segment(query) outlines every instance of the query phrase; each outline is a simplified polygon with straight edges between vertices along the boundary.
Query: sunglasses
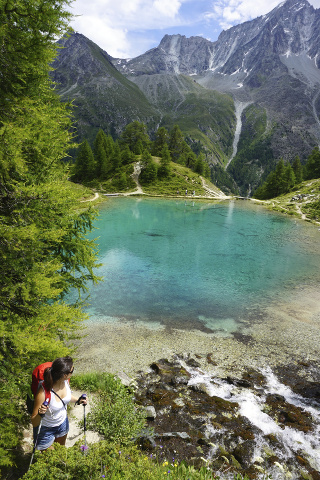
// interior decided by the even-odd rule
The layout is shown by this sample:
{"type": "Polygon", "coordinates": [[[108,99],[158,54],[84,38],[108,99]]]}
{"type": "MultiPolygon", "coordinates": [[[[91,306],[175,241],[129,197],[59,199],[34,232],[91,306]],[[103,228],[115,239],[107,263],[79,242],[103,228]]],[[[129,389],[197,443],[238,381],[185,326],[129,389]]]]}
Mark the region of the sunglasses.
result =
{"type": "Polygon", "coordinates": [[[67,373],[69,374],[73,374],[74,370],[74,367],[72,367],[72,369],[67,373]]]}

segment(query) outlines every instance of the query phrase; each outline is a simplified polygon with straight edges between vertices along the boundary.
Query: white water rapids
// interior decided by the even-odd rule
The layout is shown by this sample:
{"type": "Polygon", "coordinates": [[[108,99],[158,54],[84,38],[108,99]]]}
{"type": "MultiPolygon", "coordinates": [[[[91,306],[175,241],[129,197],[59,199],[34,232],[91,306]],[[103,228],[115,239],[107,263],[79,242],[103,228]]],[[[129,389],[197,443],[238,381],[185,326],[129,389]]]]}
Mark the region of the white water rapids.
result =
{"type": "MultiPolygon", "coordinates": [[[[289,471],[286,464],[289,459],[294,459],[296,455],[302,455],[308,460],[311,467],[316,471],[320,471],[320,411],[314,407],[303,397],[292,392],[290,388],[281,383],[271,370],[267,368],[261,371],[265,379],[266,384],[263,388],[256,386],[256,393],[248,388],[243,388],[230,384],[225,381],[208,374],[198,369],[192,369],[182,362],[182,366],[191,374],[189,385],[200,385],[211,396],[217,396],[227,401],[239,404],[239,414],[248,419],[250,423],[256,427],[260,433],[255,436],[255,443],[254,460],[256,464],[263,463],[262,457],[266,451],[273,450],[277,457],[281,459],[281,463],[276,461],[269,473],[273,480],[280,480],[289,478],[294,479],[302,478],[294,468],[289,471]],[[275,394],[283,396],[286,402],[311,414],[313,430],[307,433],[287,427],[282,428],[266,413],[265,402],[268,394],[275,394]],[[282,448],[270,447],[266,435],[274,435],[282,448]]],[[[213,458],[218,449],[218,445],[213,445],[211,454],[213,458]]],[[[208,433],[212,437],[216,430],[209,426],[208,433]]]]}

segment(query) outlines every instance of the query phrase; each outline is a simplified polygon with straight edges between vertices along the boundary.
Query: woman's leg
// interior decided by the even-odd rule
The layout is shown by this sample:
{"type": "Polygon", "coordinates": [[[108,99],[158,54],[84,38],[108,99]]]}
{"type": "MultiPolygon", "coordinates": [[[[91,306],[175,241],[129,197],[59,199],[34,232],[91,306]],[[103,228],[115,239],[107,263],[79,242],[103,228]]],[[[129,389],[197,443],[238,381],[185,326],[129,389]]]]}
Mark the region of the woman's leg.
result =
{"type": "Polygon", "coordinates": [[[59,443],[61,445],[65,445],[67,436],[67,434],[61,437],[55,438],[55,442],[59,443]]]}
{"type": "Polygon", "coordinates": [[[59,426],[59,430],[57,432],[55,436],[55,440],[53,440],[61,445],[65,445],[67,436],[69,429],[69,424],[68,417],[66,417],[65,421],[59,426]]]}

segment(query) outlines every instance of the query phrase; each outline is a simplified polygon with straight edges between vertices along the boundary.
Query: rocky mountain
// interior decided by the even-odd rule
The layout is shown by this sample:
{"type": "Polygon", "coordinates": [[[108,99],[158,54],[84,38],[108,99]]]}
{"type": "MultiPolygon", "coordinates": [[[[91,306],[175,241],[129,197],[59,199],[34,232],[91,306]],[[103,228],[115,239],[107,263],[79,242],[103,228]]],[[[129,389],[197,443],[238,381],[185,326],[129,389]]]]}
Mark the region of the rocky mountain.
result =
{"type": "Polygon", "coordinates": [[[59,53],[53,64],[52,78],[57,84],[58,93],[64,101],[72,101],[75,107],[74,113],[77,123],[77,131],[79,139],[86,138],[93,139],[100,127],[114,136],[118,135],[130,121],[135,120],[149,124],[157,124],[160,119],[160,115],[156,108],[149,103],[145,96],[137,86],[118,71],[111,62],[111,57],[94,43],[82,35],[74,32],[67,38],[59,40],[59,53]]]}
{"type": "Polygon", "coordinates": [[[75,34],[63,42],[64,47],[55,63],[54,79],[60,83],[59,91],[64,98],[75,98],[77,117],[83,131],[85,125],[92,127],[104,126],[117,132],[128,122],[136,119],[146,122],[151,133],[160,124],[169,127],[178,122],[182,130],[197,147],[199,142],[206,153],[209,163],[223,165],[239,185],[243,194],[249,194],[275,165],[280,158],[291,162],[298,154],[303,162],[320,140],[320,9],[315,9],[305,0],[287,0],[266,15],[223,31],[215,43],[200,37],[187,38],[180,35],[166,35],[157,47],[133,59],[113,59],[82,35],[75,34]]]}
{"type": "Polygon", "coordinates": [[[72,100],[75,107],[75,115],[77,122],[77,131],[80,139],[84,137],[92,139],[100,127],[117,138],[126,125],[134,120],[147,124],[150,135],[162,124],[169,129],[178,123],[194,148],[203,148],[212,159],[219,159],[223,164],[232,151],[232,142],[235,122],[233,101],[231,97],[203,87],[188,76],[177,75],[153,76],[141,76],[138,81],[133,82],[115,68],[109,55],[84,36],[77,32],[59,41],[61,48],[53,66],[52,78],[57,84],[58,91],[63,100],[72,100]]]}

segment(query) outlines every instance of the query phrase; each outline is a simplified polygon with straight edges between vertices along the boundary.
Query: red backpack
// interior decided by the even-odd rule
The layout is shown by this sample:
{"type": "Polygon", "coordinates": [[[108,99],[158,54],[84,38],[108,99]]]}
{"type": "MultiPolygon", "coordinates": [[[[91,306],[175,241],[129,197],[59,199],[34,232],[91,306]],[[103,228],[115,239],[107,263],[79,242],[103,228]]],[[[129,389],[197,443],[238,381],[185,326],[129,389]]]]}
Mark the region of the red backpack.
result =
{"type": "Polygon", "coordinates": [[[45,394],[45,398],[48,402],[49,403],[51,399],[51,391],[46,389],[44,385],[44,373],[45,369],[52,366],[52,362],[47,362],[37,366],[33,371],[32,374],[32,378],[31,389],[34,396],[34,398],[36,394],[41,386],[44,390],[45,394]]]}

